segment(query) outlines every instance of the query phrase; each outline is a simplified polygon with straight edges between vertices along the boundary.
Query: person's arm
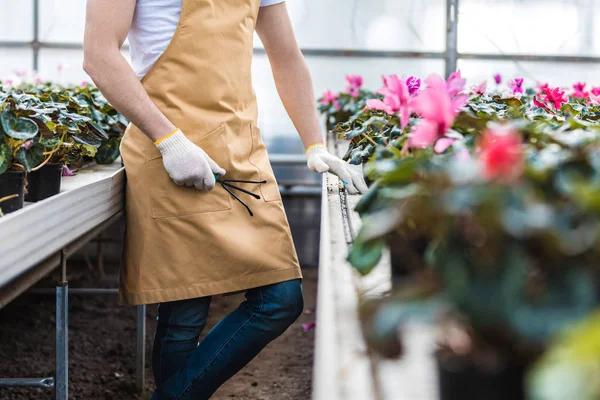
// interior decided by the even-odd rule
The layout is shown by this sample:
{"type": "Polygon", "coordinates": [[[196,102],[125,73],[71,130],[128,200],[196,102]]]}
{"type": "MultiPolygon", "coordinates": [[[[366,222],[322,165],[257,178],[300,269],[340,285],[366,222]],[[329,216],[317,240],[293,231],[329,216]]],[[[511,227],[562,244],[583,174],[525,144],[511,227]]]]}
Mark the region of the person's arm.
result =
{"type": "Polygon", "coordinates": [[[166,171],[178,185],[194,186],[200,190],[210,190],[215,186],[214,172],[224,176],[225,171],[216,164],[204,151],[187,139],[185,135],[170,122],[149,97],[138,78],[120,51],[130,28],[135,8],[136,0],[88,0],[87,4],[84,43],[84,60],[83,67],[105,97],[114,107],[153,141],[161,152],[166,171]]]}
{"type": "Polygon", "coordinates": [[[316,105],[311,75],[296,40],[285,2],[261,8],[259,13],[256,30],[264,46],[272,69],[275,82],[279,95],[285,108],[300,136],[304,144],[308,159],[308,167],[315,172],[323,173],[328,171],[340,177],[344,182],[350,193],[365,192],[367,187],[361,174],[339,158],[329,153],[324,145],[316,105]]]}

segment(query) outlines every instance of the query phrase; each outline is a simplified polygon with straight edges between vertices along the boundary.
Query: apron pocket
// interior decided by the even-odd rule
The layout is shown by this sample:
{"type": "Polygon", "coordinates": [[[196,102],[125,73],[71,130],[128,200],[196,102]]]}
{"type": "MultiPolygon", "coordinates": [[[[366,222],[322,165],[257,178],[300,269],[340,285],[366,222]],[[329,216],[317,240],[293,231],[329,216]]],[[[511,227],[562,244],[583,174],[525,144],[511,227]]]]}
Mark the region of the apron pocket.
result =
{"type": "MultiPolygon", "coordinates": [[[[230,195],[217,185],[212,191],[206,192],[200,191],[192,187],[180,186],[174,183],[165,170],[161,155],[147,161],[147,168],[148,180],[151,184],[150,190],[152,213],[154,219],[173,217],[179,217],[202,213],[229,210],[231,206],[230,195]]],[[[218,164],[228,172],[230,166],[229,153],[224,138],[226,128],[222,125],[197,139],[189,138],[199,146],[218,164]]]]}
{"type": "Polygon", "coordinates": [[[252,144],[252,150],[249,161],[259,170],[260,180],[265,180],[268,182],[260,185],[261,197],[267,202],[281,200],[281,196],[269,158],[266,147],[261,137],[260,131],[259,127],[251,126],[252,144]]]}

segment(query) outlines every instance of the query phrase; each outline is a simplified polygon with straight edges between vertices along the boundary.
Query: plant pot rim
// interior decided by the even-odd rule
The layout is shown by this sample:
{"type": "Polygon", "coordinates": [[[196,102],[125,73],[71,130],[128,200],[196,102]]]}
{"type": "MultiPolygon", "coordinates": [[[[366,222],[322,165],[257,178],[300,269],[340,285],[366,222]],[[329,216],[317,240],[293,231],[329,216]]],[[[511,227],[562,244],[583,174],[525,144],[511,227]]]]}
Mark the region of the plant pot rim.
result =
{"type": "Polygon", "coordinates": [[[0,178],[1,177],[5,175],[24,175],[25,173],[25,171],[23,170],[8,170],[0,174],[0,178]]]}

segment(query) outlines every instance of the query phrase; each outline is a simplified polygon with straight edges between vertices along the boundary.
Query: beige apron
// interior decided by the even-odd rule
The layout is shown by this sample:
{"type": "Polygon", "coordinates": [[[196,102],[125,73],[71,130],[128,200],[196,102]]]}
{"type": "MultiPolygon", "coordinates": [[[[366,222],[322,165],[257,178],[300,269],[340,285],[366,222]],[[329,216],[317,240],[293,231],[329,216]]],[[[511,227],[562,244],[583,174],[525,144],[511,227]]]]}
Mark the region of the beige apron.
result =
{"type": "Polygon", "coordinates": [[[120,280],[120,302],[126,304],[145,304],[178,300],[239,291],[302,277],[278,187],[257,124],[257,106],[251,80],[251,66],[253,51],[253,36],[261,0],[183,0],[179,24],[168,47],[142,81],[144,88],[163,113],[193,142],[199,146],[227,172],[226,179],[251,180],[267,180],[267,184],[238,184],[243,188],[260,195],[261,199],[257,200],[240,192],[236,193],[250,206],[255,216],[250,216],[246,209],[218,184],[212,192],[201,192],[194,188],[177,186],[169,177],[164,169],[160,153],[152,141],[133,125],[129,126],[122,140],[121,152],[127,175],[126,203],[127,225],[120,280]]]}

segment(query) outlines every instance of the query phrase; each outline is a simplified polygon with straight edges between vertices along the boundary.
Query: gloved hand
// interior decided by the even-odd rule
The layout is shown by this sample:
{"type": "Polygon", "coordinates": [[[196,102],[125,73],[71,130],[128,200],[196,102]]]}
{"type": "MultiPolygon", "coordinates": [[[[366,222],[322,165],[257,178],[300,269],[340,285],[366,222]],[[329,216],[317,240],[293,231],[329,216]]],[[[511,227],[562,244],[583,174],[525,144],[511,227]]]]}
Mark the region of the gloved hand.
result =
{"type": "Polygon", "coordinates": [[[194,186],[197,190],[208,191],[213,189],[215,185],[215,178],[214,174],[225,175],[227,172],[216,163],[198,146],[192,142],[178,129],[170,134],[154,142],[157,147],[162,154],[164,166],[168,174],[177,185],[194,186]]]}
{"type": "Polygon", "coordinates": [[[349,194],[365,193],[368,189],[363,177],[361,170],[357,170],[353,166],[339,158],[329,153],[324,144],[320,143],[309,146],[306,152],[308,161],[307,162],[308,167],[314,172],[321,173],[329,172],[339,177],[345,185],[349,194]]]}

